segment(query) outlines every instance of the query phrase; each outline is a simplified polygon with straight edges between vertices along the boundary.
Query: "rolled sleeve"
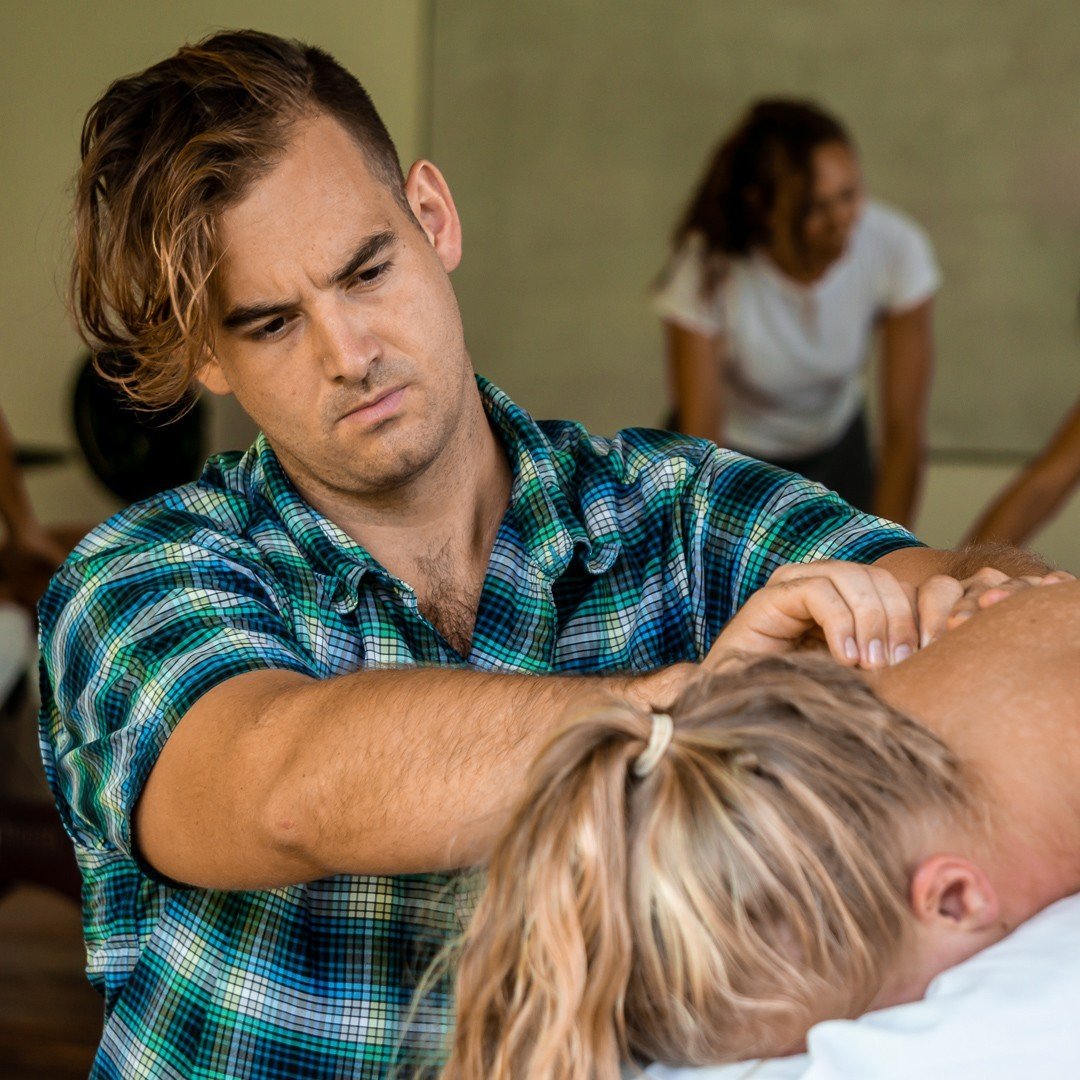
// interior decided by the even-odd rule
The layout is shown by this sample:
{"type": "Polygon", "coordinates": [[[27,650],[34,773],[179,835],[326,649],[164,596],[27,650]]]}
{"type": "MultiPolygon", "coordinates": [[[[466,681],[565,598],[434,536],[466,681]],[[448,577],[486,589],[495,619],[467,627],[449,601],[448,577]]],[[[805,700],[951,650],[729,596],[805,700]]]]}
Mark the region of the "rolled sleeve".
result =
{"type": "Polygon", "coordinates": [[[65,825],[76,843],[88,848],[112,848],[134,858],[131,823],[134,807],[163,746],[187,711],[206,691],[238,674],[261,669],[284,669],[315,676],[313,664],[297,646],[272,592],[249,567],[190,545],[177,544],[67,564],[54,580],[41,604],[42,748],[47,770],[65,825]]]}

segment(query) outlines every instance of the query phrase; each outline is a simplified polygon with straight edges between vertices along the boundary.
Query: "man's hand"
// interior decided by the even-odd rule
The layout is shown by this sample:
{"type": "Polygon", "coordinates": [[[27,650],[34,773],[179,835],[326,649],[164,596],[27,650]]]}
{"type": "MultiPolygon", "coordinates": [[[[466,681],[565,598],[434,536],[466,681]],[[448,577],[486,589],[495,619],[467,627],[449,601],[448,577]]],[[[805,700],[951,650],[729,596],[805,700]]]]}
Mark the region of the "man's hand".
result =
{"type": "Polygon", "coordinates": [[[718,665],[729,653],[777,654],[793,651],[823,638],[835,660],[844,665],[875,669],[903,660],[920,646],[914,588],[900,583],[892,573],[877,566],[837,561],[786,564],[773,573],[766,586],[751,596],[720,634],[704,662],[706,667],[718,665]]]}
{"type": "Polygon", "coordinates": [[[992,567],[984,567],[962,581],[946,575],[933,575],[918,587],[917,604],[921,648],[925,646],[969,619],[974,614],[1026,589],[1075,580],[1075,575],[1061,570],[1042,575],[1032,574],[1012,577],[992,567]]]}

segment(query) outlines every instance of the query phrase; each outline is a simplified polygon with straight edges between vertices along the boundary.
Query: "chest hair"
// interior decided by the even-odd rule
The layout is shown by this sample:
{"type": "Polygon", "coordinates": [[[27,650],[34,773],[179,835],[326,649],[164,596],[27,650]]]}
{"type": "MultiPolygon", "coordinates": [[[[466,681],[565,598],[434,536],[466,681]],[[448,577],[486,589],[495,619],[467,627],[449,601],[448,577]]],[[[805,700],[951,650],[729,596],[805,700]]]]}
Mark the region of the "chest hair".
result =
{"type": "Polygon", "coordinates": [[[417,593],[421,612],[459,654],[464,657],[470,652],[477,611],[483,586],[483,575],[461,570],[465,560],[455,560],[448,545],[433,554],[421,556],[417,559],[417,593]]]}

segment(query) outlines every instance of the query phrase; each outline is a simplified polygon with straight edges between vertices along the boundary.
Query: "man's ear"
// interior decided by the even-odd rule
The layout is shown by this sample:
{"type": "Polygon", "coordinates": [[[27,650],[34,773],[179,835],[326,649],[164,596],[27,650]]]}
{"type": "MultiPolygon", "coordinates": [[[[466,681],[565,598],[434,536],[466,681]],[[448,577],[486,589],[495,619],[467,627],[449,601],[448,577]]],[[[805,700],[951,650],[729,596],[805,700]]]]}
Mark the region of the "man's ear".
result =
{"type": "Polygon", "coordinates": [[[914,916],[925,928],[951,932],[957,931],[981,933],[1000,923],[1000,903],[996,892],[985,872],[971,860],[956,855],[935,855],[920,863],[912,876],[909,898],[914,916]]]}
{"type": "Polygon", "coordinates": [[[454,270],[460,262],[462,250],[461,223],[448,184],[439,169],[429,161],[421,159],[412,165],[405,180],[405,193],[412,211],[447,272],[454,270]]]}
{"type": "Polygon", "coordinates": [[[232,389],[218,360],[214,354],[207,351],[202,364],[196,369],[195,377],[205,390],[217,395],[226,396],[232,394],[232,389]]]}

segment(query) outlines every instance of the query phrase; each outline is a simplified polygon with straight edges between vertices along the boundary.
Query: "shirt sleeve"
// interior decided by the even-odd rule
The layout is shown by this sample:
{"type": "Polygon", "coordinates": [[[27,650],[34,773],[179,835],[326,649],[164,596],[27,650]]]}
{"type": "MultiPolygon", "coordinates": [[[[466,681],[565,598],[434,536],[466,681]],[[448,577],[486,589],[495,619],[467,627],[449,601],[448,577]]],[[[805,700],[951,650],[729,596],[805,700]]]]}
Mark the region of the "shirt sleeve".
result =
{"type": "Polygon", "coordinates": [[[884,519],[858,511],[823,486],[779,468],[727,450],[713,449],[705,458],[683,501],[683,534],[688,545],[688,570],[691,580],[691,601],[698,630],[698,648],[707,651],[725,624],[755,591],[764,586],[773,572],[783,563],[838,559],[870,564],[893,550],[922,545],[910,532],[884,519]]]}
{"type": "Polygon", "coordinates": [[[674,323],[688,330],[711,337],[724,331],[724,322],[721,308],[716,295],[702,295],[702,246],[699,238],[693,236],[672,255],[651,295],[652,308],[662,320],[674,323]]]}
{"type": "Polygon", "coordinates": [[[883,282],[882,309],[889,313],[899,313],[917,306],[934,295],[941,284],[941,273],[928,237],[924,230],[909,218],[894,211],[889,211],[883,222],[885,268],[883,282]]]}
{"type": "Polygon", "coordinates": [[[212,687],[236,675],[259,669],[285,669],[316,677],[313,661],[298,647],[271,587],[250,565],[195,544],[175,542],[70,561],[53,580],[40,606],[42,715],[41,736],[46,772],[66,828],[77,844],[90,849],[115,849],[134,859],[131,823],[133,809],[163,746],[189,708],[212,687]]]}

